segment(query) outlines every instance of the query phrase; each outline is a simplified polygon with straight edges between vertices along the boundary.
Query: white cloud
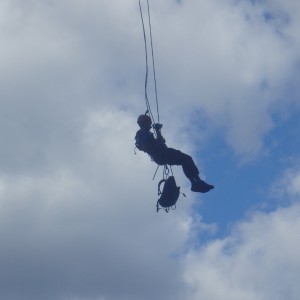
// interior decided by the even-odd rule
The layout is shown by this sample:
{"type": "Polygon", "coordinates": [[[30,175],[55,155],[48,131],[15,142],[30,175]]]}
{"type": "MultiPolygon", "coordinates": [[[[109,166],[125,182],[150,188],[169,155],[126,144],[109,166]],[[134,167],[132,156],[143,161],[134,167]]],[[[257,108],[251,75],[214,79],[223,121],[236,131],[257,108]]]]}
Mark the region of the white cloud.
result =
{"type": "MultiPolygon", "coordinates": [[[[297,88],[295,64],[299,59],[299,43],[297,31],[298,10],[293,1],[271,4],[267,2],[254,5],[246,1],[237,3],[212,1],[183,3],[167,2],[162,3],[154,1],[152,15],[161,111],[164,122],[172,124],[171,116],[177,115],[181,118],[195,109],[202,109],[209,117],[212,126],[223,128],[227,141],[241,157],[252,157],[264,150],[264,137],[273,129],[272,114],[280,102],[282,107],[296,100],[290,95],[286,96],[287,84],[294,82],[294,88],[297,88]],[[264,16],[268,12],[273,18],[267,22],[264,16]]],[[[9,99],[10,106],[22,97],[25,112],[29,102],[38,107],[54,109],[72,110],[73,113],[89,105],[105,104],[109,101],[143,111],[142,93],[144,70],[143,43],[137,3],[133,1],[119,2],[112,6],[104,2],[88,1],[84,6],[79,2],[62,1],[58,2],[53,1],[38,4],[33,2],[27,5],[21,3],[3,2],[2,61],[3,82],[6,88],[1,92],[3,99],[9,99]]]]}
{"type": "Polygon", "coordinates": [[[299,162],[296,160],[292,160],[293,166],[289,168],[284,172],[282,177],[273,185],[271,193],[273,197],[275,197],[278,199],[284,199],[289,202],[299,201],[300,189],[300,175],[299,162]]]}
{"type": "MultiPolygon", "coordinates": [[[[234,297],[265,294],[272,295],[271,280],[279,281],[275,273],[292,266],[292,270],[274,291],[283,292],[289,286],[291,294],[298,291],[287,279],[297,278],[296,241],[288,232],[288,228],[297,228],[298,209],[296,205],[269,215],[257,215],[247,222],[239,224],[229,238],[213,242],[199,253],[190,251],[186,264],[186,282],[182,281],[182,268],[188,246],[196,244],[199,232],[212,232],[214,227],[190,215],[190,207],[195,199],[193,195],[181,200],[175,213],[159,214],[155,213],[156,181],[151,180],[156,167],[144,154],[133,155],[136,113],[144,111],[143,93],[144,65],[142,34],[137,1],[60,1],[2,1],[0,5],[0,84],[0,225],[0,297],[7,300],[46,299],[56,300],[135,299],[184,299],[186,284],[195,289],[186,299],[196,299],[199,294],[219,300],[212,292],[223,291],[234,297]],[[248,259],[249,253],[254,261],[259,260],[265,268],[262,274],[248,259]],[[272,244],[290,257],[273,252],[272,244]],[[262,229],[266,230],[270,245],[266,243],[262,229]],[[261,256],[257,249],[269,254],[261,256]],[[265,290],[258,279],[267,285],[265,290]],[[287,243],[280,245],[279,238],[287,243]]],[[[273,127],[271,111],[281,101],[285,85],[294,74],[293,66],[298,57],[299,47],[297,19],[298,10],[293,1],[285,2],[285,9],[293,22],[286,24],[265,24],[257,7],[239,4],[233,7],[231,2],[209,1],[182,1],[180,5],[173,1],[151,1],[162,116],[169,142],[185,151],[194,148],[187,133],[183,133],[182,128],[189,127],[189,114],[202,108],[213,126],[224,128],[228,142],[240,156],[256,155],[264,147],[263,138],[273,127]],[[273,30],[279,26],[288,41],[281,39],[273,30]],[[251,15],[251,22],[244,16],[251,15]]],[[[297,177],[293,177],[289,190],[295,197],[299,193],[297,177]]],[[[185,188],[187,183],[179,168],[179,184],[185,188]]]]}
{"type": "Polygon", "coordinates": [[[300,292],[297,280],[300,272],[300,262],[298,254],[299,242],[295,237],[300,230],[300,210],[299,205],[293,205],[287,208],[281,209],[269,214],[257,213],[252,216],[250,220],[238,223],[227,238],[213,241],[201,250],[190,253],[187,258],[185,278],[190,287],[190,293],[185,298],[190,299],[205,299],[210,300],[225,299],[258,299],[262,300],[273,299],[278,300],[282,299],[297,300],[300,292]]]}
{"type": "Polygon", "coordinates": [[[244,299],[258,299],[262,300],[273,299],[278,300],[283,299],[294,300],[298,299],[300,290],[297,282],[300,272],[300,261],[298,253],[299,241],[296,237],[300,228],[299,183],[299,169],[295,167],[287,170],[283,173],[282,177],[274,186],[273,200],[285,200],[284,205],[269,212],[252,211],[246,220],[239,221],[233,225],[228,235],[221,239],[212,240],[198,249],[192,250],[186,255],[184,277],[189,289],[185,299],[205,299],[209,300],[244,299]]]}
{"type": "Polygon", "coordinates": [[[104,111],[91,117],[82,135],[82,146],[85,150],[77,163],[68,165],[68,169],[58,169],[53,173],[38,175],[3,176],[1,180],[1,194],[0,203],[1,225],[0,236],[2,241],[1,254],[1,278],[0,293],[4,299],[70,299],[74,296],[82,295],[83,299],[95,299],[102,295],[108,298],[121,299],[125,297],[132,299],[176,299],[172,291],[180,292],[180,266],[173,257],[187,238],[191,220],[185,211],[183,202],[177,214],[157,214],[155,204],[156,183],[151,182],[152,172],[151,163],[140,156],[134,157],[132,144],[127,135],[133,132],[132,119],[121,112],[112,113],[104,111]],[[114,126],[116,117],[121,117],[119,123],[114,126]]]}
{"type": "Polygon", "coordinates": [[[175,9],[165,10],[158,14],[156,29],[160,33],[156,37],[156,43],[158,50],[158,64],[164,102],[163,106],[165,111],[169,109],[173,112],[180,108],[181,112],[188,111],[192,109],[203,109],[211,121],[210,125],[223,128],[228,144],[243,158],[251,158],[264,151],[264,138],[273,128],[273,112],[279,113],[282,107],[297,101],[295,89],[293,95],[287,94],[287,88],[292,86],[298,90],[295,78],[299,77],[296,65],[299,61],[299,35],[294,28],[298,21],[299,9],[282,3],[259,2],[254,5],[249,1],[209,1],[201,2],[184,2],[175,9]],[[267,21],[264,16],[268,12],[272,12],[272,19],[267,21]],[[170,102],[177,103],[175,107],[170,108],[170,102]]]}

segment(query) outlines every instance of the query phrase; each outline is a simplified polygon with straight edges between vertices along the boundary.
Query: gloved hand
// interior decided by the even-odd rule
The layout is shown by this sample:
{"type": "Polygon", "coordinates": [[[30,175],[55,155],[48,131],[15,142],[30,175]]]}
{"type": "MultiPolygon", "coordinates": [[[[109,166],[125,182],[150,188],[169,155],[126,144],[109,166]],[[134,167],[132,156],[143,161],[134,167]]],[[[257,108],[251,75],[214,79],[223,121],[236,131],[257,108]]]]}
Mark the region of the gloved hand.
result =
{"type": "Polygon", "coordinates": [[[163,136],[159,135],[161,136],[157,136],[159,137],[157,138],[160,143],[162,144],[166,144],[166,141],[163,136]]]}
{"type": "Polygon", "coordinates": [[[163,126],[163,124],[156,123],[152,125],[155,130],[160,130],[163,126]]]}

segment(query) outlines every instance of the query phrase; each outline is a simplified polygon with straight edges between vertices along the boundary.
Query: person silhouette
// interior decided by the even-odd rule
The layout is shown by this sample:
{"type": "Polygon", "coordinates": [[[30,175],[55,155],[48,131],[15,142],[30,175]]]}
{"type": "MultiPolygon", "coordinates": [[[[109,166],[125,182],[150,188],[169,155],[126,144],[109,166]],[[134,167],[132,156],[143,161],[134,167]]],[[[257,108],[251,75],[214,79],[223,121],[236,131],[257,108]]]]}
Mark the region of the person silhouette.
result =
{"type": "Polygon", "coordinates": [[[186,177],[190,180],[191,184],[191,191],[205,193],[209,191],[214,188],[214,186],[203,181],[199,176],[199,171],[192,157],[178,150],[166,146],[166,142],[161,133],[162,124],[152,124],[151,118],[146,114],[138,116],[137,123],[140,128],[137,132],[135,138],[136,146],[139,150],[144,152],[148,154],[152,159],[155,162],[159,165],[178,165],[182,166],[183,171],[186,177]],[[156,133],[156,138],[151,131],[152,126],[156,133]]]}

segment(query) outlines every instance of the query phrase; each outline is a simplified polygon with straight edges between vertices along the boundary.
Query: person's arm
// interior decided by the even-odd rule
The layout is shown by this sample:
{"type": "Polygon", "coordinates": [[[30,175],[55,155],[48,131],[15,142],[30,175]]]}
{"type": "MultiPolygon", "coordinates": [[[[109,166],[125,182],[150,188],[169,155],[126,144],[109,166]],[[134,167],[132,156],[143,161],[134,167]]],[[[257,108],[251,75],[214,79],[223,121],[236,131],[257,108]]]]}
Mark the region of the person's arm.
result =
{"type": "Polygon", "coordinates": [[[156,141],[152,133],[147,131],[141,130],[140,129],[136,135],[136,144],[139,146],[137,147],[142,149],[144,148],[148,148],[149,146],[150,145],[156,142],[156,141]]]}
{"type": "Polygon", "coordinates": [[[157,135],[157,139],[160,143],[165,144],[166,142],[166,141],[162,135],[161,133],[161,129],[163,125],[161,124],[156,124],[158,123],[154,124],[153,123],[153,127],[157,135]]]}

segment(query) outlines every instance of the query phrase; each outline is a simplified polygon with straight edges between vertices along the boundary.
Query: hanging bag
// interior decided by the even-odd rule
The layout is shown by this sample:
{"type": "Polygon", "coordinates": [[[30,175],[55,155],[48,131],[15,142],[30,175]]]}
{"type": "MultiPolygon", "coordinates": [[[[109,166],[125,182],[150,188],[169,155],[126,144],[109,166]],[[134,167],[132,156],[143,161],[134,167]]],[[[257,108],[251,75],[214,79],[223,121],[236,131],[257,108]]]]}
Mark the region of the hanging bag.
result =
{"type": "Polygon", "coordinates": [[[157,202],[157,211],[158,213],[159,209],[164,209],[167,213],[171,208],[175,209],[176,207],[176,203],[179,197],[180,191],[180,187],[177,187],[174,176],[171,176],[166,179],[163,179],[159,182],[158,187],[158,195],[160,195],[160,197],[157,202]],[[161,186],[164,182],[164,186],[161,192],[161,186]]]}

